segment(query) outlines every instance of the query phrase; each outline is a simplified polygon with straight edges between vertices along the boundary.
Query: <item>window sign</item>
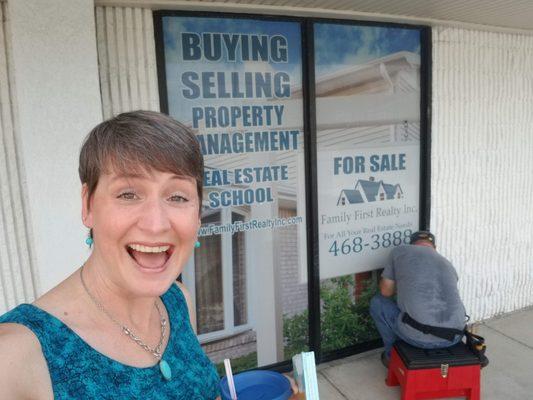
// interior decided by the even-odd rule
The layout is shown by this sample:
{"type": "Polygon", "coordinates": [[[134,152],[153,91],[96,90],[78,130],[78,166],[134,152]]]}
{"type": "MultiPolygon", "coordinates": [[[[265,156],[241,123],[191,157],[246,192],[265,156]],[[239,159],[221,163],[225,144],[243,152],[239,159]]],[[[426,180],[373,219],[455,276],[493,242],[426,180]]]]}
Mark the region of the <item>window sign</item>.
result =
{"type": "Polygon", "coordinates": [[[187,125],[196,133],[205,161],[202,225],[199,234],[201,246],[195,253],[184,273],[184,282],[192,292],[198,317],[198,334],[209,356],[217,363],[225,358],[240,359],[244,369],[279,362],[291,357],[283,331],[283,322],[307,310],[307,289],[300,265],[306,266],[304,159],[301,46],[301,28],[298,22],[210,17],[197,17],[167,13],[161,16],[162,51],[159,55],[159,62],[164,59],[166,99],[169,114],[187,125]]]}
{"type": "Polygon", "coordinates": [[[419,222],[420,166],[420,30],[406,28],[317,23],[314,27],[317,136],[317,164],[320,279],[331,278],[381,268],[392,247],[407,243],[411,233],[417,230],[419,222]]]}

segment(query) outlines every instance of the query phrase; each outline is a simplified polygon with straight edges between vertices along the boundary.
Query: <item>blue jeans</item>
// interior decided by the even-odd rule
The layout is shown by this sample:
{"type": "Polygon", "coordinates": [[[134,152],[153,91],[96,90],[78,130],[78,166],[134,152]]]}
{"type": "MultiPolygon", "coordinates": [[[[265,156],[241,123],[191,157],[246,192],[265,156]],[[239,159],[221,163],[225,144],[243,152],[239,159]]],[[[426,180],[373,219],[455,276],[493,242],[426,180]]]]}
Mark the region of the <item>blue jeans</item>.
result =
{"type": "Polygon", "coordinates": [[[441,339],[430,342],[421,342],[402,335],[397,328],[397,322],[400,310],[395,302],[390,298],[385,297],[378,293],[370,300],[370,313],[383,340],[386,354],[389,358],[393,344],[399,339],[413,346],[426,349],[443,348],[451,346],[459,342],[463,336],[457,334],[453,341],[441,339]]]}

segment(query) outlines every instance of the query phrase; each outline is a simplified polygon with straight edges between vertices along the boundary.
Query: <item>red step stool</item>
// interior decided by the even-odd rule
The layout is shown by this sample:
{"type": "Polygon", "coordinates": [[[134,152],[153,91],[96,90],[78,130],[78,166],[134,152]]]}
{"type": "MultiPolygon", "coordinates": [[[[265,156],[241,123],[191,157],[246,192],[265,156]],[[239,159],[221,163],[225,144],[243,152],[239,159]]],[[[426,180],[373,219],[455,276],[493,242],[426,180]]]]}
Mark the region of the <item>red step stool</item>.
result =
{"type": "Polygon", "coordinates": [[[480,360],[465,344],[461,342],[451,347],[443,349],[420,349],[400,341],[393,346],[386,382],[388,386],[401,386],[401,400],[415,400],[465,396],[467,400],[480,400],[480,360]]]}

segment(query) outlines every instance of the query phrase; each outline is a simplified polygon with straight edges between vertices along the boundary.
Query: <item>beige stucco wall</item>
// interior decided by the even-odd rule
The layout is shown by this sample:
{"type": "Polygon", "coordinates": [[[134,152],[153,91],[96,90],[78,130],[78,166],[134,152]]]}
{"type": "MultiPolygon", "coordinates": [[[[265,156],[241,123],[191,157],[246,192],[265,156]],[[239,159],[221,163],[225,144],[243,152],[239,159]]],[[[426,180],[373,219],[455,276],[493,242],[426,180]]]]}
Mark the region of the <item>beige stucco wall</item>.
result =
{"type": "Polygon", "coordinates": [[[25,212],[23,200],[24,196],[24,188],[22,184],[22,165],[20,158],[20,143],[18,139],[17,109],[14,99],[15,86],[12,77],[12,69],[11,48],[9,39],[11,35],[7,3],[0,1],[0,311],[11,308],[23,301],[30,301],[37,295],[38,277],[33,266],[31,258],[30,233],[27,216],[25,212]]]}
{"type": "MultiPolygon", "coordinates": [[[[11,179],[17,179],[22,190],[29,240],[25,243],[31,250],[34,281],[40,283],[37,294],[42,293],[55,285],[78,267],[87,254],[84,242],[86,233],[81,223],[80,212],[80,186],[77,174],[77,159],[81,142],[86,133],[102,118],[99,86],[93,0],[9,0],[5,17],[9,28],[5,43],[9,50],[11,91],[9,96],[16,119],[11,131],[16,133],[18,177],[9,171],[11,179]]],[[[22,268],[13,250],[9,250],[8,267],[14,270],[22,268]]],[[[28,279],[9,282],[16,286],[29,285],[28,279]]],[[[34,294],[28,291],[24,301],[31,301],[34,294]]]]}

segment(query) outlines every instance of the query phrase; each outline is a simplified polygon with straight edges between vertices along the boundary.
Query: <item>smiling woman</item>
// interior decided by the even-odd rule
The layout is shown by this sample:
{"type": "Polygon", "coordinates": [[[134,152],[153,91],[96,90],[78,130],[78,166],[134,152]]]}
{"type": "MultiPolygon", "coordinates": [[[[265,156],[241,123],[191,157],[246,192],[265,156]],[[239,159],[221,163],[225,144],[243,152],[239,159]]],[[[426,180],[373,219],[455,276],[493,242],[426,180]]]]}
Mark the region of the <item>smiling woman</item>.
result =
{"type": "Polygon", "coordinates": [[[213,366],[202,350],[195,335],[195,318],[187,290],[176,281],[194,248],[200,223],[200,208],[202,196],[203,160],[197,140],[186,127],[166,115],[144,110],[119,115],[95,127],[86,138],[80,154],[79,173],[82,185],[82,221],[89,230],[89,243],[94,245],[90,256],[80,269],[32,304],[22,304],[0,318],[0,385],[2,397],[13,399],[132,398],[166,399],[173,398],[214,400],[218,395],[218,378],[213,366]]]}

